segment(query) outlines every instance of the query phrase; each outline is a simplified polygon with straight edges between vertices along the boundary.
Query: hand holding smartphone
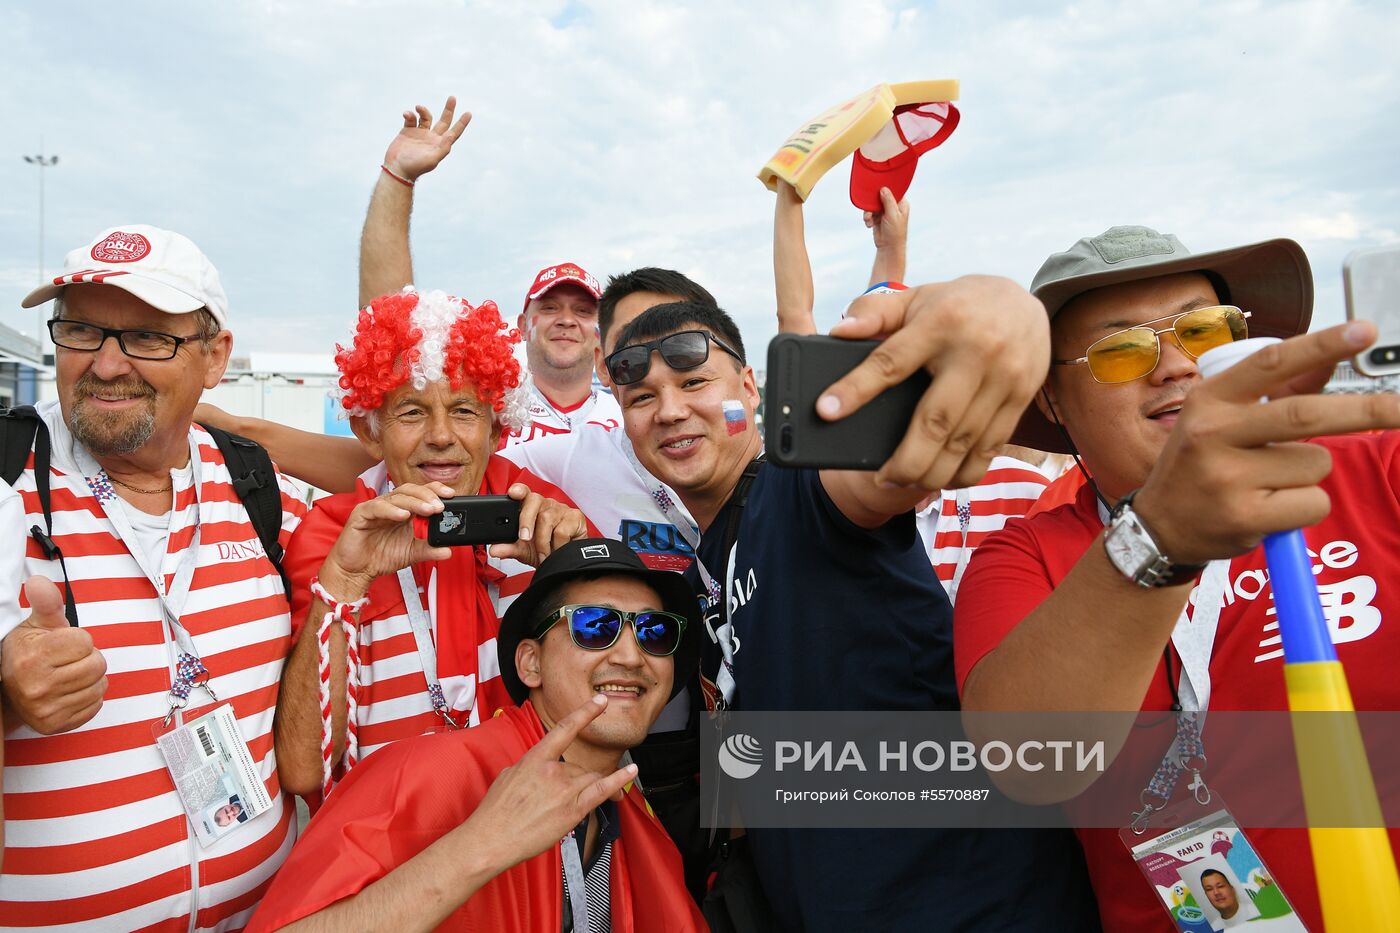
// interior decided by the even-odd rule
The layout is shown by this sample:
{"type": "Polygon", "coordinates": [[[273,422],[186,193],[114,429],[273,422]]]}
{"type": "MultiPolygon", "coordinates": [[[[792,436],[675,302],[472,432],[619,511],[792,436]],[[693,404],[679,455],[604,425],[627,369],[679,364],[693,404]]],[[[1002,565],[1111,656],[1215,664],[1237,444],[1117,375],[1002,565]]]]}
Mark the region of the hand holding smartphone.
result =
{"type": "Polygon", "coordinates": [[[853,414],[836,422],[823,420],[816,412],[816,401],[826,389],[861,363],[880,342],[873,340],[852,340],[816,335],[779,334],[769,345],[768,370],[765,392],[765,439],[768,458],[781,466],[829,469],[877,470],[892,456],[908,429],[920,400],[932,382],[928,372],[919,370],[898,385],[882,393],[853,414]]]}
{"type": "Polygon", "coordinates": [[[426,518],[414,518],[415,537],[426,537],[427,543],[434,547],[468,546],[482,544],[512,543],[518,539],[521,502],[506,495],[478,495],[443,499],[443,511],[426,518]]]}

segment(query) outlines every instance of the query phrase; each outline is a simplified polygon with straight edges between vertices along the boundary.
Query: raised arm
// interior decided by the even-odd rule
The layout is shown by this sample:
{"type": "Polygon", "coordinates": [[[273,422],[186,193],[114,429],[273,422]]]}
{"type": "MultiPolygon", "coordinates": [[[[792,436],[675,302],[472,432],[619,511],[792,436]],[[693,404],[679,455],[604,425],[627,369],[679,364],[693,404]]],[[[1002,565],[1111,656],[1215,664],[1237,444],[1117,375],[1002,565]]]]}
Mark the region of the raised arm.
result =
{"type": "Polygon", "coordinates": [[[202,424],[210,425],[255,441],[264,447],[281,472],[330,493],[353,492],[358,476],[377,463],[356,439],[308,432],[262,419],[234,416],[208,403],[202,403],[195,409],[194,420],[202,424]]]}
{"type": "Polygon", "coordinates": [[[777,314],[780,332],[811,335],[817,332],[813,315],[814,293],[810,264],[804,237],[803,202],[791,185],[779,178],[777,185],[774,225],[773,256],[777,314]]]}
{"type": "Polygon", "coordinates": [[[403,127],[387,148],[372,196],[361,237],[359,291],[359,303],[362,308],[378,296],[398,291],[414,280],[409,241],[410,217],[416,180],[434,169],[450,151],[471,120],[471,113],[464,113],[454,125],[455,97],[449,97],[440,118],[435,123],[431,112],[421,104],[403,114],[403,127]]]}
{"type": "Polygon", "coordinates": [[[883,208],[880,213],[863,212],[863,220],[867,228],[871,229],[876,251],[868,286],[891,281],[904,283],[906,274],[908,225],[910,208],[907,199],[897,202],[888,188],[880,188],[880,197],[883,208]]]}

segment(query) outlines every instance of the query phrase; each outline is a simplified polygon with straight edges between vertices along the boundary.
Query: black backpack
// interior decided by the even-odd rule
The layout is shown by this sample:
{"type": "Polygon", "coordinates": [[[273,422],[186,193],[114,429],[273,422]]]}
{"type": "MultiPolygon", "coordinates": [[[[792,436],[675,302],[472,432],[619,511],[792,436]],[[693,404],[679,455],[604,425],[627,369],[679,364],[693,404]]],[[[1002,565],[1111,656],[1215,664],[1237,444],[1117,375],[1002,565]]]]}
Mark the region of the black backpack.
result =
{"type": "MultiPolygon", "coordinates": [[[[13,486],[24,471],[32,448],[35,460],[35,480],[46,527],[32,526],[29,534],[39,545],[47,559],[59,561],[64,577],[65,614],[71,626],[78,626],[77,613],[62,553],[52,538],[50,486],[50,443],[48,430],[33,405],[0,409],[0,479],[13,486]]],[[[280,492],[270,458],[265,450],[255,442],[207,425],[201,425],[212,436],[223,456],[233,481],[234,490],[244,507],[269,559],[277,569],[290,603],[292,588],[282,563],[284,553],[279,541],[282,511],[280,492]]]]}

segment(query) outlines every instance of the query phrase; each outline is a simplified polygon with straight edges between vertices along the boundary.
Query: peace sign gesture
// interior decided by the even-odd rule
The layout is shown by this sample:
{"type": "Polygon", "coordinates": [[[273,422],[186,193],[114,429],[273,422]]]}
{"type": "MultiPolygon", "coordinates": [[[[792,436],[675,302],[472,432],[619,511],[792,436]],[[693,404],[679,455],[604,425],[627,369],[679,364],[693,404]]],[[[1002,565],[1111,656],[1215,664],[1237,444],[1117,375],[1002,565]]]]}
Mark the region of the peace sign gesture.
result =
{"type": "Polygon", "coordinates": [[[453,121],[456,105],[455,96],[449,96],[439,119],[435,123],[431,110],[421,105],[403,113],[404,125],[387,149],[383,164],[390,171],[411,181],[431,171],[446,157],[471,120],[472,114],[466,111],[454,125],[453,121]]]}
{"type": "Polygon", "coordinates": [[[637,769],[633,764],[607,774],[596,773],[559,759],[583,730],[607,708],[607,697],[599,693],[560,721],[514,765],[499,774],[471,817],[460,828],[477,838],[494,840],[501,872],[556,845],[605,799],[617,799],[625,785],[634,779],[637,769]]]}

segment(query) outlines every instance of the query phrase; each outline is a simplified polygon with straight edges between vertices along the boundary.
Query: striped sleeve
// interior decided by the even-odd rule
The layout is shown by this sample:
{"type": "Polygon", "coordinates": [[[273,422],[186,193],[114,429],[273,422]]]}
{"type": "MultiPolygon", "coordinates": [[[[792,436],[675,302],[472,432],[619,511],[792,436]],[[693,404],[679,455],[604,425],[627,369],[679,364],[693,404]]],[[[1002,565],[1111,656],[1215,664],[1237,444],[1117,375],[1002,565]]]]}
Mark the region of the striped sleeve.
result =
{"type": "Polygon", "coordinates": [[[957,491],[946,490],[924,511],[919,514],[918,524],[937,576],[946,589],[955,590],[961,566],[966,567],[966,558],[990,535],[1002,529],[1008,520],[1026,514],[1049,484],[1047,477],[1032,465],[1014,458],[1000,456],[995,458],[981,482],[965,491],[964,504],[960,511],[957,491]]]}

